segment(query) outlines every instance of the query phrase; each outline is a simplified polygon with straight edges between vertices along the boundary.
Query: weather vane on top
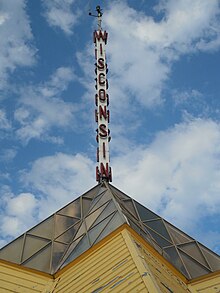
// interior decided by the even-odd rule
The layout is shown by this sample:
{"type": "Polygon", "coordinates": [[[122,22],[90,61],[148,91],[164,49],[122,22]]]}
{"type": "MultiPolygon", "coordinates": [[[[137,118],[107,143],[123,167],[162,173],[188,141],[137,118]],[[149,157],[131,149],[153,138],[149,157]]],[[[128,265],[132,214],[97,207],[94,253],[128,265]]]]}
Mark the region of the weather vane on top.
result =
{"type": "Polygon", "coordinates": [[[101,25],[102,20],[102,16],[103,14],[100,6],[98,6],[100,5],[96,6],[96,10],[97,14],[96,15],[91,13],[90,11],[89,14],[91,16],[99,18],[98,19],[98,29],[101,30],[102,30],[101,25]]]}

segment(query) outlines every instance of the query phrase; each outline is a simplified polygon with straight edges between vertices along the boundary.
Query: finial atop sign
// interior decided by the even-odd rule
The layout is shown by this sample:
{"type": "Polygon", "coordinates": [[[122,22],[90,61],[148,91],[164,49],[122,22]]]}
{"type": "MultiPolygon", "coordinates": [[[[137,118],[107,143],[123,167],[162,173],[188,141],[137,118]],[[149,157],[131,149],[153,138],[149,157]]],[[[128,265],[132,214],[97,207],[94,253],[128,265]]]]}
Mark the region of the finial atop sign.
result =
{"type": "Polygon", "coordinates": [[[98,30],[102,30],[101,24],[102,20],[102,16],[103,14],[100,6],[98,6],[100,5],[96,6],[96,10],[97,14],[96,15],[91,13],[90,11],[89,14],[89,15],[95,17],[99,18],[98,19],[98,30]]]}

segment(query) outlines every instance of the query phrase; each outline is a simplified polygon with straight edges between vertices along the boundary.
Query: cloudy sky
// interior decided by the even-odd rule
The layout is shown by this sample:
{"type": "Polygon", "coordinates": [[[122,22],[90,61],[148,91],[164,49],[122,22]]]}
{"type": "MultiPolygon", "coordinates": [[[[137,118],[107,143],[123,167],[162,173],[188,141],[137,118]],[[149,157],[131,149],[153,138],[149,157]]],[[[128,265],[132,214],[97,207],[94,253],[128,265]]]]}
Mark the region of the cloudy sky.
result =
{"type": "Polygon", "coordinates": [[[126,0],[99,1],[75,0],[0,0],[0,188],[0,246],[4,245],[32,226],[95,185],[96,149],[94,111],[94,77],[94,48],[92,33],[96,27],[96,19],[88,16],[89,10],[100,4],[103,8],[103,26],[109,33],[107,52],[111,121],[110,126],[112,139],[110,143],[114,185],[215,251],[220,253],[220,82],[219,78],[220,58],[220,2],[216,0],[126,0]]]}

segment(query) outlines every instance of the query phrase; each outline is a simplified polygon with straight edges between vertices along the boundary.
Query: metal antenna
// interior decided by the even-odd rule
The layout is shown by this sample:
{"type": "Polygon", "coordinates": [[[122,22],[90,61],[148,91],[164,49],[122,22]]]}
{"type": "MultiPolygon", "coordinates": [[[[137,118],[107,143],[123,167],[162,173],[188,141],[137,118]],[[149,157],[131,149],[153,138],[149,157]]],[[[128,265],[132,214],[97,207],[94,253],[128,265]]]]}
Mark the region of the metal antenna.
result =
{"type": "Polygon", "coordinates": [[[101,25],[102,19],[102,15],[104,14],[102,14],[100,6],[97,6],[96,9],[98,16],[98,26],[99,30],[102,30],[101,25]]]}
{"type": "Polygon", "coordinates": [[[98,6],[100,5],[96,6],[96,10],[97,14],[92,14],[90,11],[89,14],[90,16],[97,17],[98,19],[98,29],[101,30],[102,30],[101,24],[102,22],[102,16],[103,14],[100,6],[98,6]]]}

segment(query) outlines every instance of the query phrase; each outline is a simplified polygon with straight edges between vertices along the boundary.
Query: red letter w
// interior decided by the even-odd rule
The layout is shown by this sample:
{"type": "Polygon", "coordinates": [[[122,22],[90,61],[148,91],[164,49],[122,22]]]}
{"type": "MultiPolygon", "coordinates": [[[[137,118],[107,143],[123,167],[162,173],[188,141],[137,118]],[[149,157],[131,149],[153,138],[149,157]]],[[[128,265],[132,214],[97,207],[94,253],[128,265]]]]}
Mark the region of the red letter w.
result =
{"type": "Polygon", "coordinates": [[[105,43],[106,44],[107,44],[107,40],[108,34],[105,30],[104,32],[100,30],[101,31],[94,31],[93,36],[94,42],[95,44],[97,39],[99,41],[101,38],[105,43]]]}

